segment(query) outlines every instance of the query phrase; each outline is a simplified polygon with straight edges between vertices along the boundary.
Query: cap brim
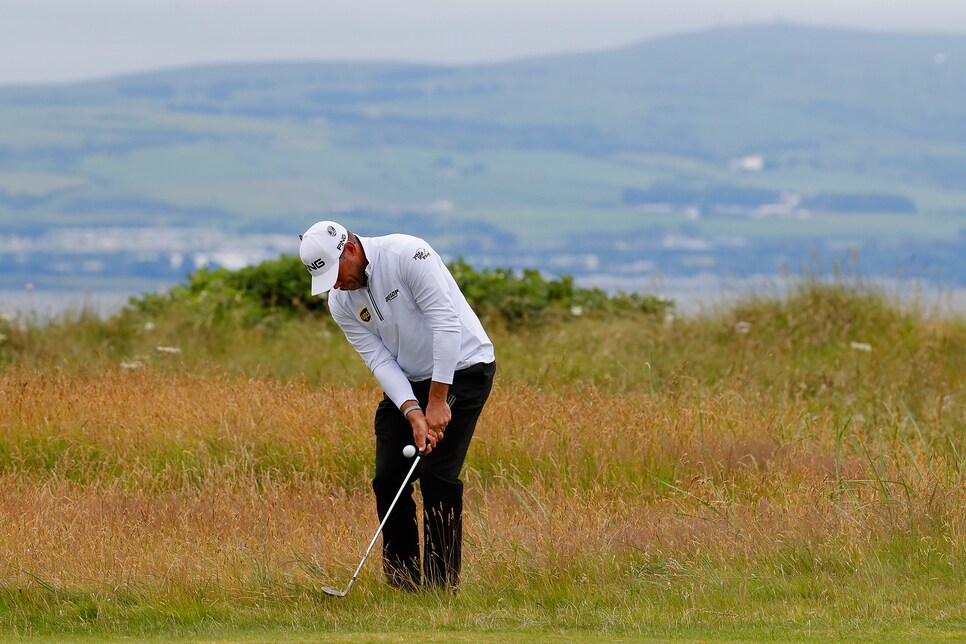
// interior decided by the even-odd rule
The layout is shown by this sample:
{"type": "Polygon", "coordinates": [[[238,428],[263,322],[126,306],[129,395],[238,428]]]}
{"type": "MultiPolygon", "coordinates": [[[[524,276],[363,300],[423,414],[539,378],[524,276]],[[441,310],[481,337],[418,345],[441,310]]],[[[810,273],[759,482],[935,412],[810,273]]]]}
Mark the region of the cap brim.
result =
{"type": "Polygon", "coordinates": [[[311,295],[319,295],[325,293],[332,289],[338,278],[338,263],[332,269],[316,276],[312,276],[311,295]]]}

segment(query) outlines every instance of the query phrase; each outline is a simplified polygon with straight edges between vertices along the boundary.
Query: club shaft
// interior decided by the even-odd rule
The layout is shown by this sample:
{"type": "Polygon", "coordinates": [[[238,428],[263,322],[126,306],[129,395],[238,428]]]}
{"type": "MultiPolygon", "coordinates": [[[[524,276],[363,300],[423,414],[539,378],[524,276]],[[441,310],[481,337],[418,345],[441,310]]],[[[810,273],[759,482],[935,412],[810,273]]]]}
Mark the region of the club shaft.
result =
{"type": "Polygon", "coordinates": [[[372,539],[363,557],[353,575],[346,590],[347,593],[358,576],[364,564],[372,550],[379,536],[395,505],[402,493],[404,488],[409,482],[419,462],[422,455],[417,454],[411,467],[403,482],[388,509],[372,539]]]}

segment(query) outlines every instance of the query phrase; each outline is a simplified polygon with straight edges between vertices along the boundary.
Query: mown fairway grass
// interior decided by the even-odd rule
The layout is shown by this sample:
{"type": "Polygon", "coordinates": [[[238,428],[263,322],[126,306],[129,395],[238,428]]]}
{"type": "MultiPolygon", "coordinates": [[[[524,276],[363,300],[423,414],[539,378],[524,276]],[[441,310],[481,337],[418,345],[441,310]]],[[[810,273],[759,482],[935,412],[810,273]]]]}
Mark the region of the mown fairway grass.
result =
{"type": "Polygon", "coordinates": [[[492,323],[500,363],[498,382],[468,457],[464,585],[458,595],[396,593],[383,586],[377,555],[344,601],[324,597],[320,585],[345,586],[376,526],[370,487],[372,451],[371,413],[380,393],[337,331],[326,320],[300,319],[264,328],[229,328],[187,319],[76,319],[23,331],[7,323],[0,382],[0,637],[124,636],[197,639],[309,639],[466,641],[679,638],[705,639],[808,638],[955,639],[966,638],[966,321],[896,308],[885,298],[849,288],[809,286],[781,300],[756,300],[686,319],[640,316],[548,322],[515,329],[492,323]]]}

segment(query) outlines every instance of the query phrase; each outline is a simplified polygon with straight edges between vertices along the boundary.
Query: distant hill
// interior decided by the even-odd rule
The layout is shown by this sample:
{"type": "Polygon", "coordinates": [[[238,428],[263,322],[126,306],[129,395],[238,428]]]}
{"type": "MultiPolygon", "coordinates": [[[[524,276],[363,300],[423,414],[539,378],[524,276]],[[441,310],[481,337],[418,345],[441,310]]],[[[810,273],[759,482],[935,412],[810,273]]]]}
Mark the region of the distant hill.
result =
{"type": "MultiPolygon", "coordinates": [[[[298,232],[321,216],[342,217],[364,233],[405,226],[420,228],[451,252],[513,258],[523,252],[542,264],[550,252],[581,253],[580,237],[589,226],[633,241],[643,258],[674,247],[667,237],[692,239],[691,251],[761,243],[781,246],[781,258],[796,245],[848,240],[863,245],[943,242],[956,251],[966,227],[966,36],[884,34],[780,25],[722,29],[665,38],[600,53],[535,58],[500,64],[447,66],[359,63],[243,64],[169,70],[77,84],[0,88],[0,234],[38,237],[60,226],[111,227],[202,227],[261,234],[298,232]]],[[[40,270],[34,258],[15,264],[10,240],[0,243],[0,264],[18,275],[40,270]]],[[[720,253],[696,263],[711,270],[738,270],[720,253]]],[[[586,258],[559,263],[565,270],[598,270],[601,262],[586,258]]],[[[662,259],[658,270],[685,270],[662,259]]],[[[761,269],[775,270],[773,257],[761,269]]]]}
{"type": "MultiPolygon", "coordinates": [[[[604,53],[546,57],[511,63],[458,67],[349,63],[238,65],[167,71],[100,82],[29,90],[5,90],[0,96],[5,106],[82,106],[92,108],[147,106],[175,113],[231,115],[263,119],[324,120],[338,127],[337,140],[348,145],[397,144],[473,149],[548,148],[595,154],[638,151],[690,155],[709,160],[724,160],[750,152],[777,154],[775,162],[790,162],[792,153],[819,161],[816,145],[879,141],[882,148],[908,141],[936,144],[963,143],[966,125],[966,36],[901,35],[777,25],[762,27],[732,28],[659,39],[604,53]]],[[[964,181],[962,171],[947,178],[964,181]]]]}

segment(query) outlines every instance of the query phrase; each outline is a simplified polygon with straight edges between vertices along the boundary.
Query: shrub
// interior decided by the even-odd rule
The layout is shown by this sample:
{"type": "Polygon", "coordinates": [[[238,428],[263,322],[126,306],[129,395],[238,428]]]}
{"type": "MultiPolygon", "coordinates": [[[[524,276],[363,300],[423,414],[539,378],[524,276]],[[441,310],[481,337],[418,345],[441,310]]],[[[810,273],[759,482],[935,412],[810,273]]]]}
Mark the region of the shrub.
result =
{"type": "MultiPolygon", "coordinates": [[[[283,256],[277,259],[236,270],[203,268],[189,275],[186,284],[176,286],[166,295],[147,294],[130,300],[129,310],[157,315],[173,306],[185,308],[198,316],[204,326],[219,325],[231,321],[247,326],[266,323],[295,314],[325,312],[327,299],[309,296],[311,279],[298,257],[283,256]]],[[[603,312],[659,312],[671,306],[671,302],[657,297],[634,294],[609,295],[601,289],[576,288],[573,276],[565,275],[549,281],[538,270],[528,269],[519,274],[508,268],[478,271],[460,258],[448,266],[471,306],[484,318],[509,322],[538,322],[546,319],[603,312]]]]}
{"type": "Polygon", "coordinates": [[[483,317],[511,322],[526,321],[537,321],[551,314],[575,315],[637,311],[652,313],[660,312],[673,305],[670,301],[652,296],[633,294],[609,295],[601,289],[576,288],[573,276],[565,275],[556,280],[547,280],[539,271],[531,269],[524,270],[519,276],[510,268],[477,271],[461,258],[448,266],[454,277],[473,309],[483,317]]]}

